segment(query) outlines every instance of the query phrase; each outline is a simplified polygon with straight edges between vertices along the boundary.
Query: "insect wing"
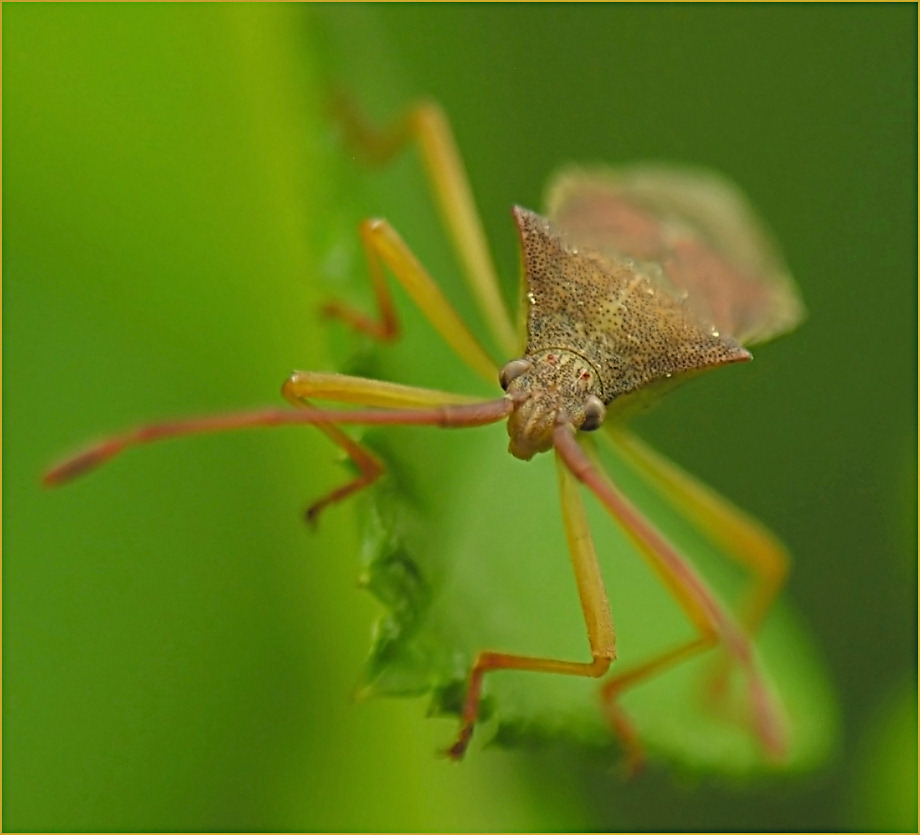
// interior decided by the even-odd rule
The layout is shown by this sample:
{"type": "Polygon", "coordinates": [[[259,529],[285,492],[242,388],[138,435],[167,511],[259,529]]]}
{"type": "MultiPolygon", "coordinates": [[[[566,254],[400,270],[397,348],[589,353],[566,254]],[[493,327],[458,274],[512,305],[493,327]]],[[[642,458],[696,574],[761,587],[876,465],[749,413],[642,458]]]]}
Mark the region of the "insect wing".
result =
{"type": "Polygon", "coordinates": [[[592,248],[609,256],[619,255],[659,264],[661,277],[670,292],[682,299],[702,324],[734,337],[741,345],[762,342],[794,328],[805,313],[795,286],[773,242],[744,196],[731,183],[709,172],[650,164],[620,170],[580,170],[563,172],[551,182],[547,198],[549,218],[573,246],[592,248]]]}

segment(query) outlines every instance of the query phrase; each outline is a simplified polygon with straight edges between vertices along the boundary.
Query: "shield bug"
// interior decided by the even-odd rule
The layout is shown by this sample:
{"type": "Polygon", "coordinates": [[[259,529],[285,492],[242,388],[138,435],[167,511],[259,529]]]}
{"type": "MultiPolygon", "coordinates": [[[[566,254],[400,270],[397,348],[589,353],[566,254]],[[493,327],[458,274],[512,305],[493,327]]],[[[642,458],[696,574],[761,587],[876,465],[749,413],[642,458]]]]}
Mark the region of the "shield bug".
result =
{"type": "Polygon", "coordinates": [[[324,312],[382,340],[396,338],[400,329],[385,275],[391,273],[457,355],[484,378],[498,381],[504,393],[489,400],[355,376],[297,371],[283,385],[283,395],[295,408],[202,417],[148,425],[103,441],[49,470],[44,483],[56,486],[97,466],[128,447],[176,436],[252,427],[313,424],[346,452],[359,469],[356,477],[315,501],[306,512],[309,519],[385,476],[385,462],[339,427],[348,424],[431,425],[451,428],[476,427],[507,419],[510,454],[523,461],[550,450],[556,457],[563,520],[591,650],[591,660],[575,661],[482,650],[471,665],[459,732],[447,752],[455,760],[464,755],[477,720],[484,676],[503,669],[595,677],[604,676],[617,656],[613,622],[578,483],[586,487],[635,542],[695,628],[695,637],[610,678],[602,685],[604,707],[634,769],[642,762],[642,744],[616,698],[622,691],[709,648],[722,647],[722,669],[740,668],[746,683],[751,729],[770,756],[781,757],[786,743],[783,720],[755,660],[752,641],[785,576],[785,549],[760,525],[644,445],[624,427],[629,415],[649,398],[705,370],[751,359],[747,347],[793,328],[804,313],[794,285],[760,222],[737,188],[711,173],[659,165],[563,172],[551,185],[546,216],[516,206],[512,213],[521,245],[523,272],[521,320],[527,332],[522,346],[504,303],[463,167],[444,113],[431,102],[416,106],[390,131],[378,132],[367,125],[346,99],[337,100],[336,113],[350,144],[373,160],[384,161],[410,142],[419,143],[433,192],[473,294],[507,362],[499,368],[392,226],[384,220],[366,220],[359,229],[380,315],[374,319],[342,302],[329,302],[324,312]],[[701,528],[755,574],[754,590],[737,616],[721,603],[685,558],[602,471],[591,452],[597,434],[610,443],[701,528]],[[329,410],[312,405],[317,400],[350,404],[360,408],[329,410]]]}

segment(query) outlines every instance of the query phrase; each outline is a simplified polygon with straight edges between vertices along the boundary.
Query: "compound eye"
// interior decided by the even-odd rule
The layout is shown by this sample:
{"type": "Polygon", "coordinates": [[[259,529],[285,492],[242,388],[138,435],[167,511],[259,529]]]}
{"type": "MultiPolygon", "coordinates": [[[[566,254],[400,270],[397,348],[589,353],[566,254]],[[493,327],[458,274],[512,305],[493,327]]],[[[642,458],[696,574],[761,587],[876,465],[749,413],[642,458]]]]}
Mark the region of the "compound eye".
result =
{"type": "Polygon", "coordinates": [[[531,368],[532,363],[528,360],[522,358],[510,361],[503,366],[499,375],[499,381],[503,390],[507,390],[510,383],[515,379],[520,376],[531,368]]]}
{"type": "Polygon", "coordinates": [[[589,395],[585,402],[585,419],[580,428],[581,431],[593,431],[599,428],[603,424],[606,413],[606,409],[604,404],[596,395],[589,395]]]}

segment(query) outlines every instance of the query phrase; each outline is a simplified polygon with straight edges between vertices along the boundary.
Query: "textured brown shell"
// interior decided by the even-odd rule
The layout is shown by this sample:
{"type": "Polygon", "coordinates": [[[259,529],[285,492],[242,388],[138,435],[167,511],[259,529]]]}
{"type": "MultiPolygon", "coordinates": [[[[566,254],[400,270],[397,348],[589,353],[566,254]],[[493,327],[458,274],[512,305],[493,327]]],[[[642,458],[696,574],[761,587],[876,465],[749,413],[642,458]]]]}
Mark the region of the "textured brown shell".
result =
{"type": "Polygon", "coordinates": [[[749,359],[750,355],[731,337],[702,322],[686,301],[686,295],[671,291],[653,265],[610,253],[572,247],[545,218],[517,206],[513,213],[520,234],[524,264],[527,317],[527,357],[551,350],[570,350],[584,357],[597,371],[604,403],[671,377],[717,365],[749,359]]]}

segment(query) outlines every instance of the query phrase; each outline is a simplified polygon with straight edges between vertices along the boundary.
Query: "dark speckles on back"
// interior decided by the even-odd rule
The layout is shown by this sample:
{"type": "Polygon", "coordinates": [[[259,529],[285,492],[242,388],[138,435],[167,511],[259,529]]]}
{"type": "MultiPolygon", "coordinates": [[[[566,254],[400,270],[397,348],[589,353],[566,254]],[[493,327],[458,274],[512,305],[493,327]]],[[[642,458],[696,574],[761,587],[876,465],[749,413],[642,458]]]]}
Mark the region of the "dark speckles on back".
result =
{"type": "Polygon", "coordinates": [[[528,338],[526,356],[553,349],[566,349],[582,355],[598,371],[604,402],[681,373],[749,358],[749,354],[731,337],[696,319],[688,306],[653,274],[654,265],[641,264],[631,259],[568,246],[547,219],[516,206],[514,216],[521,237],[528,306],[528,338]]]}

